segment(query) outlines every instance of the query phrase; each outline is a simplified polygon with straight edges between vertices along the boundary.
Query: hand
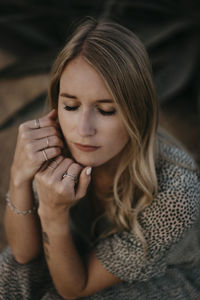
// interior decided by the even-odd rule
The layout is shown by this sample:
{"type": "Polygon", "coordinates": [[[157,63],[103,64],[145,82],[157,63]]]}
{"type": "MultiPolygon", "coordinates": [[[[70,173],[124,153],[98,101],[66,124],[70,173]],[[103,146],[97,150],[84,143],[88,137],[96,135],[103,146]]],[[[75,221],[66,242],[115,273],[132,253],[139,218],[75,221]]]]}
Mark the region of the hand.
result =
{"type": "Polygon", "coordinates": [[[14,158],[11,171],[13,176],[18,183],[29,181],[33,179],[36,173],[47,160],[52,159],[56,157],[61,154],[61,150],[64,146],[59,130],[59,126],[56,122],[57,116],[57,110],[53,110],[45,116],[39,119],[39,128],[36,127],[37,124],[35,120],[25,122],[19,126],[19,130],[14,158]]]}
{"type": "Polygon", "coordinates": [[[39,198],[39,207],[38,214],[41,216],[47,216],[50,211],[50,215],[55,215],[57,211],[61,211],[68,210],[72,206],[80,199],[86,195],[87,189],[91,179],[90,172],[91,174],[91,167],[86,167],[84,168],[80,165],[76,163],[70,158],[64,158],[63,156],[59,156],[58,158],[48,165],[48,168],[40,170],[35,176],[36,186],[39,198]]]}

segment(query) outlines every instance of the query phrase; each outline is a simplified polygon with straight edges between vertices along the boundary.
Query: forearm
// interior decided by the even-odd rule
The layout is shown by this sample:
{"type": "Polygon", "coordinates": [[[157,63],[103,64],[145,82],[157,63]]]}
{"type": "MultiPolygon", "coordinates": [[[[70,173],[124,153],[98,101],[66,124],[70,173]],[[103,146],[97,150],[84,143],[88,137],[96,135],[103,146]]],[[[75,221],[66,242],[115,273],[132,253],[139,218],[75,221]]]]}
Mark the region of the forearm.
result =
{"type": "Polygon", "coordinates": [[[57,217],[49,218],[40,214],[41,221],[43,234],[44,251],[45,251],[46,258],[52,278],[57,289],[60,295],[65,298],[70,299],[75,299],[85,287],[87,277],[85,268],[82,260],[78,253],[74,244],[72,238],[69,226],[69,216],[68,211],[57,213],[57,217]]]}
{"type": "MultiPolygon", "coordinates": [[[[41,234],[39,218],[36,211],[26,215],[16,214],[7,204],[5,214],[5,226],[7,238],[9,244],[16,259],[20,263],[25,263],[29,261],[38,255],[41,250],[41,234]]],[[[31,181],[23,183],[16,183],[12,175],[11,175],[9,192],[10,190],[10,201],[17,209],[22,210],[28,210],[34,206],[34,197],[32,189],[32,185],[31,181]]]]}

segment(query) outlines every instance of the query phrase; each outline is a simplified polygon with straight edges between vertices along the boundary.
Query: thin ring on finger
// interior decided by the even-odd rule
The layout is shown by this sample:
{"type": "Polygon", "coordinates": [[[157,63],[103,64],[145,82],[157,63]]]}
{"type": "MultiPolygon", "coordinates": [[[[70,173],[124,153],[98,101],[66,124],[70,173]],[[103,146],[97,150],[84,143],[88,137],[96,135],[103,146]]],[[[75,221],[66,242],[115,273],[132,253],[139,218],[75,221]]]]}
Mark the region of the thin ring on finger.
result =
{"type": "Polygon", "coordinates": [[[56,169],[57,165],[58,167],[58,162],[57,164],[56,160],[52,160],[52,161],[51,165],[48,165],[48,168],[53,169],[53,170],[56,169]],[[52,163],[54,162],[56,165],[53,167],[52,163]]]}
{"type": "Polygon", "coordinates": [[[49,163],[48,168],[55,170],[62,160],[63,159],[59,160],[61,159],[59,158],[55,159],[51,159],[50,161],[50,165],[49,163]]]}
{"type": "Polygon", "coordinates": [[[40,128],[40,124],[39,119],[35,119],[35,128],[38,129],[40,128]]]}
{"type": "Polygon", "coordinates": [[[54,170],[56,167],[55,168],[49,165],[47,167],[54,170]]]}
{"type": "Polygon", "coordinates": [[[47,149],[49,146],[49,140],[47,136],[46,139],[47,149]]]}
{"type": "Polygon", "coordinates": [[[77,180],[77,176],[73,175],[74,174],[64,173],[62,177],[63,180],[66,176],[67,177],[74,181],[75,183],[77,180]]]}
{"type": "Polygon", "coordinates": [[[48,158],[45,150],[42,150],[43,155],[46,161],[48,161],[48,158]]]}

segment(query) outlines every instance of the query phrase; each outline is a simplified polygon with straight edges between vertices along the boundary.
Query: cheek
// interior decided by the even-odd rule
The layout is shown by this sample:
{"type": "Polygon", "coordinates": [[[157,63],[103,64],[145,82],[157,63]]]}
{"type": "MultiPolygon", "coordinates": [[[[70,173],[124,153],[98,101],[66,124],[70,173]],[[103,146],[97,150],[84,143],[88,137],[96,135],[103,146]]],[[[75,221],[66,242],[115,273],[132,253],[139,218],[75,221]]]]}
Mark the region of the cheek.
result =
{"type": "Polygon", "coordinates": [[[116,126],[112,128],[114,129],[108,132],[107,130],[107,139],[109,144],[113,149],[113,145],[116,149],[122,149],[127,143],[129,139],[128,133],[127,132],[125,128],[120,124],[116,124],[116,126]]]}

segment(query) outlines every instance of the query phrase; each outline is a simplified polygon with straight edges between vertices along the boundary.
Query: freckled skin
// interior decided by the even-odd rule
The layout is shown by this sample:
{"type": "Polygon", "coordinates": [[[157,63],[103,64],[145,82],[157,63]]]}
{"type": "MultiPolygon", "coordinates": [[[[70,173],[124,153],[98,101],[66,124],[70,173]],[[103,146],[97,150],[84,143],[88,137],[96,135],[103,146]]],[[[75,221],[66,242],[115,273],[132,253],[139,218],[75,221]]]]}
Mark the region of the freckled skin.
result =
{"type": "Polygon", "coordinates": [[[98,167],[103,165],[112,167],[110,163],[113,160],[116,164],[116,159],[128,141],[128,135],[117,111],[114,101],[110,103],[99,103],[98,100],[103,99],[108,99],[113,100],[104,82],[98,72],[93,68],[82,58],[78,57],[71,61],[63,71],[60,82],[60,93],[58,105],[58,115],[61,128],[67,144],[74,159],[79,163],[86,166],[98,167]],[[89,152],[82,151],[73,144],[76,143],[87,145],[98,146],[100,147],[95,151],[89,152]],[[114,114],[108,115],[102,115],[99,110],[108,111],[116,111],[114,114]],[[64,93],[75,96],[76,99],[60,96],[64,93]],[[66,106],[77,107],[77,109],[69,111],[65,109],[66,106]]]}

